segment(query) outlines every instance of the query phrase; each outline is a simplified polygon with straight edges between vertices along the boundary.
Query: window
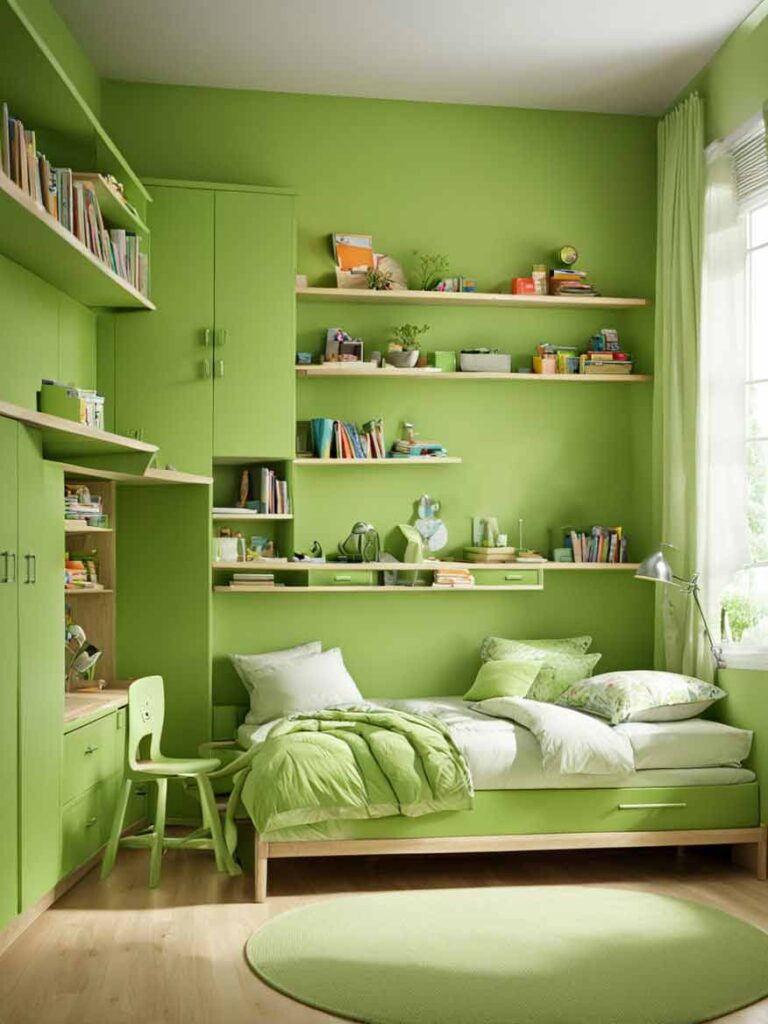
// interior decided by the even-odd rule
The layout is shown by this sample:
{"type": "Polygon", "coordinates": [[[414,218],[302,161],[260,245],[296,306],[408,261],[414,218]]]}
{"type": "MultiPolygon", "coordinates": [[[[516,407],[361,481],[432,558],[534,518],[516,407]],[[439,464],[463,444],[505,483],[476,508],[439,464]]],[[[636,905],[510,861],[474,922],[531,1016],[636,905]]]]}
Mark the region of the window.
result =
{"type": "Polygon", "coordinates": [[[768,646],[768,199],[764,195],[762,204],[754,205],[745,213],[746,223],[745,309],[746,313],[746,425],[747,519],[750,565],[738,573],[735,583],[723,595],[723,627],[724,639],[751,645],[768,646]]]}

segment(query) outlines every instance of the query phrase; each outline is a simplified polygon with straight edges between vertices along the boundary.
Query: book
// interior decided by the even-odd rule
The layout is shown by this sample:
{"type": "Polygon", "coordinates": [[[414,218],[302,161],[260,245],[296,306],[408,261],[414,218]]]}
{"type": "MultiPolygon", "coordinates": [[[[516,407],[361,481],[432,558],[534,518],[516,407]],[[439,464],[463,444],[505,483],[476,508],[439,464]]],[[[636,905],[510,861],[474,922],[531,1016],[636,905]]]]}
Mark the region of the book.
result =
{"type": "Polygon", "coordinates": [[[3,101],[0,115],[2,122],[0,128],[0,167],[6,176],[11,177],[10,140],[10,120],[9,109],[7,103],[3,101]]]}

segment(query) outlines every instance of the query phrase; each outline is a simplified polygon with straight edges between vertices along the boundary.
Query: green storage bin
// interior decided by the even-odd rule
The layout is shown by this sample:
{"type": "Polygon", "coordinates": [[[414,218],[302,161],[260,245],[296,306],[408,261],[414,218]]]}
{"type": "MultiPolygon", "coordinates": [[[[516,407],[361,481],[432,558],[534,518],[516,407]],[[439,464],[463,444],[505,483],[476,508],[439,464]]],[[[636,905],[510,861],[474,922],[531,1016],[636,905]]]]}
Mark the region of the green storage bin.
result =
{"type": "Polygon", "coordinates": [[[541,589],[543,585],[543,571],[536,569],[520,569],[507,567],[503,569],[472,569],[471,571],[477,586],[487,586],[514,587],[522,589],[541,589]]]}
{"type": "Polygon", "coordinates": [[[344,566],[331,569],[317,569],[309,570],[308,581],[310,586],[338,587],[340,588],[358,586],[372,587],[377,585],[377,573],[373,570],[354,569],[344,566]]]}

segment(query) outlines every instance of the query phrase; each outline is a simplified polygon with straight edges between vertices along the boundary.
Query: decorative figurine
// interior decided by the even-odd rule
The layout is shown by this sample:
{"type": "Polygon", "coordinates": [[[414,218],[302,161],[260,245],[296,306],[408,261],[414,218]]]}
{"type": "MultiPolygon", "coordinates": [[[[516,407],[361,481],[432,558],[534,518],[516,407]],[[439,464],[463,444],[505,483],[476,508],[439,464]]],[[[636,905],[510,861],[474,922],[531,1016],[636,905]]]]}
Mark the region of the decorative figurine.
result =
{"type": "Polygon", "coordinates": [[[435,552],[445,547],[448,542],[448,534],[447,529],[443,521],[437,517],[437,513],[440,509],[440,503],[426,494],[421,496],[418,502],[418,516],[415,522],[415,528],[423,539],[426,547],[431,552],[435,552]]]}

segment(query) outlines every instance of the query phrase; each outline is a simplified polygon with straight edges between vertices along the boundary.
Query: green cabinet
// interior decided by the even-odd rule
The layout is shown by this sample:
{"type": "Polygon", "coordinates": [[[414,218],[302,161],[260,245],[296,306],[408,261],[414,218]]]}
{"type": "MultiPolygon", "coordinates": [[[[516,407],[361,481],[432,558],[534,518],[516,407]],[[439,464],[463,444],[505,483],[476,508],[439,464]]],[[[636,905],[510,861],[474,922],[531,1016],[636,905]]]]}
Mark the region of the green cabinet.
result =
{"type": "Polygon", "coordinates": [[[295,450],[294,367],[295,356],[294,293],[295,274],[293,202],[290,196],[239,191],[219,191],[215,198],[215,342],[213,372],[213,456],[226,457],[292,458],[295,450]]]}
{"type": "Polygon", "coordinates": [[[3,795],[0,803],[0,929],[4,927],[18,912],[18,754],[17,731],[18,689],[18,641],[17,530],[18,516],[17,493],[17,445],[18,423],[0,417],[0,464],[3,468],[3,485],[0,489],[0,777],[3,781],[3,795]]]}
{"type": "Polygon", "coordinates": [[[160,446],[158,465],[209,475],[212,456],[291,458],[294,451],[294,229],[292,196],[255,190],[156,184],[152,186],[152,289],[158,312],[116,314],[114,331],[115,428],[118,433],[137,435],[160,446]]]}
{"type": "Polygon", "coordinates": [[[158,465],[204,474],[210,473],[213,399],[211,368],[214,314],[214,193],[208,190],[152,188],[152,295],[158,311],[116,314],[114,318],[115,344],[115,367],[114,421],[116,433],[141,438],[159,446],[158,465]]]}
{"type": "Polygon", "coordinates": [[[18,426],[18,589],[19,738],[20,906],[24,910],[54,886],[59,876],[59,825],[64,683],[63,623],[64,619],[63,560],[63,469],[43,460],[40,433],[30,428],[18,426]]]}

